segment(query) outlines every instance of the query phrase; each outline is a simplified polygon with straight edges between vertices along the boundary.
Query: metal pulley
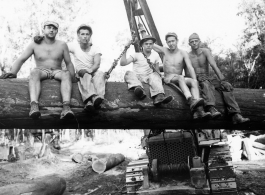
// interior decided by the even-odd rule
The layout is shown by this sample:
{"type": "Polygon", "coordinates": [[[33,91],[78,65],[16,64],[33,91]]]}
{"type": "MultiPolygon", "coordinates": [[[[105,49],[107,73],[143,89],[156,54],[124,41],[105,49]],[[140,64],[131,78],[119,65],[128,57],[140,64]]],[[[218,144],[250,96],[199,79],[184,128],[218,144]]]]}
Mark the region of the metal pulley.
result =
{"type": "Polygon", "coordinates": [[[164,164],[160,164],[159,160],[157,159],[153,159],[152,161],[152,165],[149,171],[151,172],[153,179],[153,180],[157,182],[161,180],[161,175],[170,174],[174,173],[172,174],[188,175],[190,170],[190,169],[187,163],[183,162],[178,164],[168,164],[170,165],[164,164]]]}

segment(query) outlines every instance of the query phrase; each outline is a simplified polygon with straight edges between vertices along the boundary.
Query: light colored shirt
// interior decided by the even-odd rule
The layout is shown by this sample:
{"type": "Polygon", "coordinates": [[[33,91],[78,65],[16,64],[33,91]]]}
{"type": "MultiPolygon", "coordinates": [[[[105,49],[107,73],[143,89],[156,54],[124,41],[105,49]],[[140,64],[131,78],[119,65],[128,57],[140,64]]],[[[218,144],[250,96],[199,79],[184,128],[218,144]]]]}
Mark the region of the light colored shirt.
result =
{"type": "Polygon", "coordinates": [[[96,54],[98,54],[102,55],[101,52],[99,48],[93,45],[91,47],[89,51],[88,52],[84,52],[80,47],[79,43],[78,42],[68,43],[69,51],[69,52],[73,54],[74,60],[74,64],[76,71],[77,72],[82,69],[89,69],[93,66],[94,62],[94,58],[96,54]]]}
{"type": "MultiPolygon", "coordinates": [[[[147,61],[147,60],[141,52],[137,52],[130,55],[133,59],[133,71],[137,74],[144,75],[148,75],[152,73],[153,71],[150,67],[147,61]]],[[[148,59],[154,64],[159,63],[157,64],[162,65],[162,62],[157,52],[153,51],[152,50],[150,56],[148,56],[148,59]]]]}

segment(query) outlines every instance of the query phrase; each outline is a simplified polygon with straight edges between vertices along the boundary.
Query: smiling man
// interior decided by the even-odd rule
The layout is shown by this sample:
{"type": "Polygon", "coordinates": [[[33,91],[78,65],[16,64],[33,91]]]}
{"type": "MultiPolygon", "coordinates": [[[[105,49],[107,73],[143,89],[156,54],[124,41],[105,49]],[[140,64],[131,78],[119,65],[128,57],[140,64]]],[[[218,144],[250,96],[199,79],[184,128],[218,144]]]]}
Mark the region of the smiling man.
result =
{"type": "Polygon", "coordinates": [[[98,70],[100,66],[101,60],[101,55],[100,49],[90,43],[90,40],[93,32],[91,27],[85,24],[81,24],[77,29],[78,42],[68,43],[70,53],[72,53],[74,58],[74,63],[77,75],[79,79],[78,85],[83,101],[85,105],[84,109],[89,112],[100,107],[100,105],[104,99],[105,91],[105,73],[98,70]]]}
{"type": "MultiPolygon", "coordinates": [[[[137,52],[127,57],[125,52],[122,57],[120,63],[121,66],[125,66],[133,62],[133,71],[127,71],[125,75],[125,82],[127,82],[129,90],[134,90],[134,94],[140,99],[144,99],[146,96],[145,92],[143,88],[142,82],[149,84],[151,97],[153,100],[153,104],[156,106],[169,103],[173,98],[172,96],[165,96],[164,89],[162,83],[162,81],[159,70],[159,64],[162,64],[161,60],[157,52],[153,51],[153,46],[156,41],[156,39],[148,35],[147,35],[140,40],[140,45],[142,48],[142,52],[137,52]]],[[[131,44],[131,40],[127,45],[128,48],[131,44]]]]}
{"type": "Polygon", "coordinates": [[[43,32],[44,36],[38,36],[39,40],[31,43],[25,50],[22,54],[14,63],[12,67],[11,72],[5,74],[0,77],[1,79],[16,78],[18,72],[23,64],[30,56],[34,55],[35,62],[37,67],[31,72],[29,80],[29,89],[31,105],[29,116],[34,119],[38,119],[41,115],[39,108],[39,97],[41,90],[41,81],[47,79],[53,79],[61,81],[61,92],[63,103],[63,109],[61,115],[61,119],[66,119],[73,118],[74,114],[70,108],[70,102],[72,86],[71,76],[74,82],[75,78],[74,73],[74,68],[70,58],[69,51],[67,46],[65,42],[57,40],[55,38],[58,32],[58,23],[51,21],[46,21],[43,25],[43,32]],[[68,70],[62,70],[61,64],[64,59],[67,69],[68,70]]]}
{"type": "Polygon", "coordinates": [[[225,105],[229,115],[232,117],[233,124],[237,124],[247,122],[249,121],[249,118],[245,118],[241,115],[239,106],[238,105],[233,94],[233,88],[231,84],[225,80],[225,78],[218,67],[209,49],[200,47],[201,43],[199,36],[194,32],[189,38],[189,44],[192,50],[189,54],[189,57],[198,79],[202,95],[205,101],[205,107],[207,111],[211,113],[212,117],[216,118],[222,115],[215,107],[215,89],[221,93],[224,100],[225,105]],[[212,67],[219,80],[215,79],[209,77],[209,65],[212,67]]]}

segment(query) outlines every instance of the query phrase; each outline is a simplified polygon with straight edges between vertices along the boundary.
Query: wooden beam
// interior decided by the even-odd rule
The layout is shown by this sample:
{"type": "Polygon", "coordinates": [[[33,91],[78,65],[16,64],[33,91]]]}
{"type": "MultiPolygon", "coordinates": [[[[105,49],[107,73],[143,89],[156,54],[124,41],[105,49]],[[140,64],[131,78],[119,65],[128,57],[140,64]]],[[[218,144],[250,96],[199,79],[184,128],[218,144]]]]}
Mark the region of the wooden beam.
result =
{"type": "Polygon", "coordinates": [[[141,10],[143,9],[138,9],[134,11],[134,16],[139,16],[144,15],[143,11],[141,10]]]}
{"type": "Polygon", "coordinates": [[[86,129],[148,129],[152,128],[171,129],[233,129],[244,130],[251,129],[256,130],[265,129],[265,124],[263,121],[265,118],[265,105],[264,96],[265,90],[241,89],[235,89],[234,94],[244,116],[251,119],[250,123],[238,125],[233,125],[231,121],[226,116],[223,101],[220,94],[216,91],[217,109],[224,115],[219,119],[206,122],[199,122],[193,121],[189,108],[183,95],[166,85],[164,87],[166,95],[172,95],[175,99],[170,103],[159,107],[155,107],[150,96],[148,84],[144,86],[147,96],[143,101],[137,100],[132,91],[128,91],[126,83],[120,82],[107,82],[106,89],[105,99],[100,109],[93,113],[86,113],[83,109],[84,105],[76,83],[73,84],[71,103],[72,110],[75,112],[76,119],[65,121],[60,119],[60,115],[62,108],[60,89],[60,82],[53,80],[46,80],[42,82],[42,91],[40,97],[40,109],[42,116],[40,120],[32,120],[29,116],[30,104],[28,88],[28,80],[24,79],[9,79],[5,80],[0,80],[0,128],[5,129],[17,128],[20,129],[75,129],[79,128],[86,129]]]}
{"type": "MultiPolygon", "coordinates": [[[[137,26],[135,19],[133,15],[134,10],[133,9],[132,5],[131,4],[131,0],[124,0],[125,9],[126,11],[129,24],[131,32],[132,31],[134,31],[137,36],[138,40],[140,40],[140,37],[137,26]]],[[[139,45],[135,44],[134,43],[134,47],[136,52],[140,52],[140,50],[139,45]]]]}
{"type": "Polygon", "coordinates": [[[158,32],[156,27],[152,16],[150,10],[146,1],[147,0],[138,0],[142,10],[145,16],[145,20],[146,18],[147,23],[153,37],[154,36],[156,38],[157,42],[158,45],[163,46],[158,32]]]}

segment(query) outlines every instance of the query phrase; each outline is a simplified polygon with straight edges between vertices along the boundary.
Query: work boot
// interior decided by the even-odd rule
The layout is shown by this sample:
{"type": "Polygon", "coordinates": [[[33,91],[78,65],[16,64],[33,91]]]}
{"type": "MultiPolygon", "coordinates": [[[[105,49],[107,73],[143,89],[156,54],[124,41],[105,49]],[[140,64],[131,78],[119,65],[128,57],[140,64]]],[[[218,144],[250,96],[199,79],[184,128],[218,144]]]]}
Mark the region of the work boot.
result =
{"type": "Polygon", "coordinates": [[[60,119],[70,119],[74,118],[74,113],[72,112],[70,107],[69,104],[64,104],[63,107],[61,114],[60,119]]]}
{"type": "Polygon", "coordinates": [[[90,101],[88,101],[85,106],[84,109],[86,112],[94,112],[95,110],[95,109],[92,102],[90,101]]]}
{"type": "Polygon", "coordinates": [[[204,104],[204,100],[202,98],[196,99],[192,98],[194,97],[189,97],[187,102],[189,102],[187,103],[191,106],[190,107],[191,112],[194,112],[195,111],[197,107],[205,105],[204,104]]]}
{"type": "Polygon", "coordinates": [[[29,117],[33,119],[39,119],[41,115],[40,110],[39,112],[39,107],[38,103],[37,103],[34,101],[33,100],[30,104],[31,108],[30,107],[29,117]]]}
{"type": "Polygon", "coordinates": [[[209,106],[206,110],[211,113],[212,119],[216,119],[220,117],[222,114],[213,106],[209,106]]]}
{"type": "Polygon", "coordinates": [[[236,113],[232,116],[232,120],[233,124],[238,124],[248,122],[251,120],[248,118],[244,118],[241,114],[237,113],[236,113]]]}
{"type": "Polygon", "coordinates": [[[193,119],[196,120],[202,119],[203,120],[209,120],[213,117],[212,116],[210,112],[205,112],[202,106],[199,106],[193,114],[193,119]]]}
{"type": "Polygon", "coordinates": [[[145,98],[146,96],[146,95],[143,89],[139,86],[137,87],[135,87],[134,92],[135,95],[141,100],[145,98]]]}
{"type": "Polygon", "coordinates": [[[104,99],[99,96],[94,96],[92,99],[93,104],[94,108],[97,108],[95,109],[99,108],[101,103],[102,103],[103,100],[104,99]]]}
{"type": "Polygon", "coordinates": [[[167,98],[164,94],[160,93],[161,94],[156,95],[153,100],[153,104],[156,106],[158,106],[162,104],[162,103],[165,104],[166,104],[173,100],[173,97],[171,96],[167,96],[167,98]]]}

